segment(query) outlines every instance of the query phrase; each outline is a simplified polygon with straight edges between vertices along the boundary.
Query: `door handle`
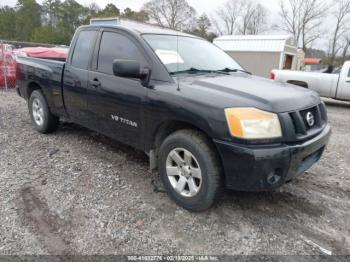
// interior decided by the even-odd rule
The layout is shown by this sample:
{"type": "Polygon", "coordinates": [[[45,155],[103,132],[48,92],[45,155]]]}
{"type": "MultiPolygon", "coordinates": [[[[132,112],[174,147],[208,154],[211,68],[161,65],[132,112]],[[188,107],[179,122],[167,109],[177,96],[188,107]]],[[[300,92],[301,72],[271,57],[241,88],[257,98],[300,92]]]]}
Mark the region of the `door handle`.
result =
{"type": "Polygon", "coordinates": [[[97,79],[92,80],[90,82],[91,86],[92,86],[96,88],[100,87],[101,86],[101,82],[97,79]]]}

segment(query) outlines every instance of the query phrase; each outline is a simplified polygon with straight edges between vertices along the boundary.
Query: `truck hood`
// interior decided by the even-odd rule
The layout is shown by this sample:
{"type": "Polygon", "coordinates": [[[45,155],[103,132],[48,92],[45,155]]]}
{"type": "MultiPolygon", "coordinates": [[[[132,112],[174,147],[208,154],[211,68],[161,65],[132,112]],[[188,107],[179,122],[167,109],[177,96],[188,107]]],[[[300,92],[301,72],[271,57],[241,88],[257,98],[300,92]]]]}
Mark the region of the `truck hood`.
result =
{"type": "Polygon", "coordinates": [[[200,90],[200,94],[193,90],[194,95],[196,95],[196,99],[200,98],[207,103],[220,101],[220,104],[224,107],[240,106],[244,107],[251,106],[277,113],[292,111],[313,106],[321,102],[318,94],[308,89],[288,84],[278,83],[264,78],[237,73],[228,75],[214,77],[210,76],[201,76],[190,78],[184,81],[191,87],[196,90],[200,90]]]}

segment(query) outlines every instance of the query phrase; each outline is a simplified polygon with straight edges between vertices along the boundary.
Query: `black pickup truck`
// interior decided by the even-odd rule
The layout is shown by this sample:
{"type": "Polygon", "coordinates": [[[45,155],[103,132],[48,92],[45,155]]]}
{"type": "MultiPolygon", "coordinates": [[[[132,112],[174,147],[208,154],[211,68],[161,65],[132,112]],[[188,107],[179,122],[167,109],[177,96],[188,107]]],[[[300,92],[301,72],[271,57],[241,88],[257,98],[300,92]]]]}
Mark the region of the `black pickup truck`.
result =
{"type": "Polygon", "coordinates": [[[149,156],[151,169],[158,169],[165,188],[172,199],[181,206],[189,210],[200,211],[211,207],[224,191],[225,187],[236,190],[255,191],[274,189],[302,174],[320,159],[331,133],[327,120],[326,107],[315,92],[307,89],[256,77],[247,72],[234,60],[214,45],[198,37],[178,32],[146,25],[133,26],[84,26],[76,30],[66,62],[31,58],[18,58],[18,94],[28,101],[29,112],[35,129],[43,133],[52,132],[57,128],[60,116],[141,150],[149,156]]]}

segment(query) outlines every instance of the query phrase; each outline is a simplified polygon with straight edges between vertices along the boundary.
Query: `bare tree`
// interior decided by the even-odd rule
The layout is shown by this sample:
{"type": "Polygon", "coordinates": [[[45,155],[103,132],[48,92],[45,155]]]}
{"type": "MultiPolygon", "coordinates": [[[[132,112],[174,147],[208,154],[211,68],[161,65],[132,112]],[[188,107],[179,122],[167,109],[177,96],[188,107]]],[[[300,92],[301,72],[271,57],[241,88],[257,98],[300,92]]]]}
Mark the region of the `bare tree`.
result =
{"type": "Polygon", "coordinates": [[[259,4],[255,6],[254,11],[249,23],[248,24],[247,33],[253,35],[255,35],[263,32],[267,30],[267,19],[268,11],[260,4],[259,4]]]}
{"type": "Polygon", "coordinates": [[[248,1],[246,2],[242,2],[241,15],[240,13],[241,19],[241,25],[239,31],[240,33],[244,35],[248,34],[248,29],[251,24],[255,11],[255,6],[252,1],[248,1]]]}
{"type": "Polygon", "coordinates": [[[215,12],[213,17],[212,20],[213,25],[220,35],[228,34],[230,35],[235,33],[237,29],[237,23],[240,17],[241,12],[244,5],[244,2],[241,0],[228,0],[223,6],[218,8],[215,12]]]}
{"type": "Polygon", "coordinates": [[[89,11],[89,14],[93,16],[100,12],[101,10],[101,9],[98,4],[97,4],[93,2],[91,3],[87,7],[89,11]]]}
{"type": "Polygon", "coordinates": [[[346,36],[344,39],[344,43],[342,55],[342,59],[341,64],[344,64],[346,59],[346,57],[350,48],[350,35],[346,36]]]}
{"type": "Polygon", "coordinates": [[[307,48],[314,40],[320,37],[321,32],[320,29],[321,23],[327,9],[326,0],[280,0],[280,15],[282,23],[276,27],[293,35],[295,40],[298,45],[302,47],[305,52],[307,48]]]}
{"type": "Polygon", "coordinates": [[[335,2],[334,0],[335,8],[333,14],[335,18],[335,26],[333,35],[330,41],[330,64],[334,66],[335,58],[337,54],[341,48],[339,44],[339,41],[341,37],[343,37],[346,32],[350,30],[349,20],[350,14],[350,0],[336,0],[335,2]]]}
{"type": "Polygon", "coordinates": [[[266,30],[267,20],[267,11],[262,5],[258,4],[251,0],[228,0],[225,4],[217,9],[214,14],[214,17],[212,17],[212,23],[215,28],[220,35],[227,34],[233,34],[237,32],[244,35],[249,34],[257,34],[262,32],[266,30]]]}
{"type": "Polygon", "coordinates": [[[300,12],[299,12],[302,1],[294,0],[289,0],[287,6],[284,0],[280,0],[280,10],[279,14],[281,18],[283,24],[275,26],[278,28],[293,35],[296,42],[300,39],[300,27],[299,23],[300,19],[300,12]]]}
{"type": "Polygon", "coordinates": [[[153,20],[159,25],[163,27],[167,27],[173,29],[182,30],[186,30],[195,24],[195,18],[196,12],[194,8],[188,4],[187,0],[152,0],[144,4],[142,10],[146,12],[152,20],[153,20]]]}

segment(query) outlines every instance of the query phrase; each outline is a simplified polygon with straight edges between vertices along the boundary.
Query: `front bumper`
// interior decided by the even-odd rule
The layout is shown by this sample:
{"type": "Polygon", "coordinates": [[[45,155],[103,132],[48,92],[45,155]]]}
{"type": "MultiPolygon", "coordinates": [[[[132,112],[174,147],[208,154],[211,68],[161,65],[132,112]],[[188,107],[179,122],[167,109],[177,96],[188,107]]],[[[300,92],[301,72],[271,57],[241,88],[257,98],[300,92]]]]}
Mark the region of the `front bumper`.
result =
{"type": "Polygon", "coordinates": [[[214,141],[221,157],[224,169],[226,186],[230,189],[248,191],[257,191],[273,189],[279,187],[307,170],[320,159],[332,133],[328,124],[321,133],[315,137],[301,144],[284,144],[276,146],[250,146],[239,145],[217,140],[214,141]]]}

